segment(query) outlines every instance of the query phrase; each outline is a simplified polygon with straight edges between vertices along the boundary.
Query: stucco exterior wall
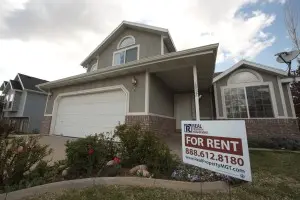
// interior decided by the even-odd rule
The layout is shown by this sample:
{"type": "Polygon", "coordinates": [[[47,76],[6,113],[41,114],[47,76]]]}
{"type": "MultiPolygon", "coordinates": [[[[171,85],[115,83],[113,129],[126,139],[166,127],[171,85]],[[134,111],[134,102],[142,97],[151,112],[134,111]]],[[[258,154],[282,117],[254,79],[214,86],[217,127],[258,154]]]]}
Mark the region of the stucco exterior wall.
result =
{"type": "MultiPolygon", "coordinates": [[[[268,74],[268,73],[252,69],[253,68],[249,68],[246,66],[244,66],[237,69],[250,69],[255,71],[261,75],[263,80],[263,82],[272,82],[274,89],[275,99],[274,99],[276,103],[278,111],[278,116],[284,116],[283,107],[279,90],[279,88],[276,75],[268,74]]],[[[223,86],[227,86],[227,82],[231,74],[235,72],[236,70],[216,82],[216,86],[217,92],[216,90],[217,97],[217,101],[219,113],[220,118],[221,117],[225,117],[223,111],[222,99],[221,92],[221,87],[223,86]]]]}
{"type": "Polygon", "coordinates": [[[29,92],[28,91],[27,96],[24,111],[23,116],[25,117],[29,117],[29,131],[37,130],[39,133],[40,129],[41,123],[43,119],[47,95],[37,93],[29,92]]]}
{"type": "Polygon", "coordinates": [[[46,109],[46,113],[44,114],[52,114],[53,107],[54,101],[59,94],[64,93],[77,91],[84,90],[99,88],[103,87],[119,85],[124,85],[124,86],[129,92],[129,112],[144,112],[145,110],[145,73],[138,73],[140,74],[135,74],[124,76],[117,77],[109,79],[100,80],[84,83],[68,86],[62,87],[55,89],[52,90],[52,97],[48,99],[47,107],[46,109]],[[135,88],[132,84],[132,81],[133,75],[137,80],[137,85],[135,88]]]}
{"type": "Polygon", "coordinates": [[[174,117],[174,107],[173,94],[172,90],[168,88],[166,84],[159,78],[154,75],[155,74],[150,74],[149,77],[149,112],[151,113],[163,115],[171,117],[174,117]]]}
{"type": "Polygon", "coordinates": [[[117,48],[118,44],[122,38],[126,36],[131,35],[135,38],[135,45],[140,45],[139,50],[139,59],[162,54],[161,53],[161,36],[159,35],[147,32],[139,31],[128,28],[121,34],[110,44],[99,54],[98,69],[110,66],[112,66],[113,57],[113,53],[118,50],[117,48]]]}

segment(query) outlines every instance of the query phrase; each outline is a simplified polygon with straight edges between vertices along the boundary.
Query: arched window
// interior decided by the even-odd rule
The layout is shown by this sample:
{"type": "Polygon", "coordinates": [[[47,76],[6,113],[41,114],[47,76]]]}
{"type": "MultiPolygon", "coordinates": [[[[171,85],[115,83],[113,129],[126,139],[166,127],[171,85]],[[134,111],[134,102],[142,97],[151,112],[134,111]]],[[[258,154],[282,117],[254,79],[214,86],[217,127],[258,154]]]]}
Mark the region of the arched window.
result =
{"type": "Polygon", "coordinates": [[[240,70],[232,74],[228,80],[228,85],[231,84],[249,83],[256,82],[261,82],[263,81],[261,75],[256,72],[252,70],[240,70]]]}
{"type": "Polygon", "coordinates": [[[119,43],[117,48],[119,49],[122,48],[130,46],[134,44],[135,44],[135,38],[132,36],[125,36],[125,37],[121,39],[119,43]]]}
{"type": "Polygon", "coordinates": [[[119,42],[117,48],[118,50],[113,53],[113,60],[112,65],[114,66],[123,64],[134,61],[139,59],[139,44],[135,45],[135,39],[133,36],[129,35],[122,38],[119,42]]]}

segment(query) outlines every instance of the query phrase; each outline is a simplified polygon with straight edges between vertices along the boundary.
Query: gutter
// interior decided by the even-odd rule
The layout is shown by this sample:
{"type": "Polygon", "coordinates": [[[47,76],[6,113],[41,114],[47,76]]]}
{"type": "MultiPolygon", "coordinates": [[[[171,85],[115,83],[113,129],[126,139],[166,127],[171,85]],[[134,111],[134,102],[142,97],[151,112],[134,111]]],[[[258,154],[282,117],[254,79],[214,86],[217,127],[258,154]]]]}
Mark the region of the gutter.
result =
{"type": "Polygon", "coordinates": [[[114,74],[118,72],[127,71],[131,69],[136,71],[142,67],[145,66],[152,64],[163,62],[169,60],[179,59],[182,57],[190,57],[203,54],[212,53],[216,52],[218,47],[218,43],[214,44],[195,48],[181,51],[169,53],[167,54],[154,56],[150,57],[124,64],[115,66],[112,66],[104,68],[91,72],[81,74],[53,81],[37,85],[37,87],[41,89],[41,90],[48,89],[61,86],[61,85],[65,84],[70,85],[80,81],[80,80],[91,79],[95,77],[105,77],[105,75],[110,74],[114,74]]]}

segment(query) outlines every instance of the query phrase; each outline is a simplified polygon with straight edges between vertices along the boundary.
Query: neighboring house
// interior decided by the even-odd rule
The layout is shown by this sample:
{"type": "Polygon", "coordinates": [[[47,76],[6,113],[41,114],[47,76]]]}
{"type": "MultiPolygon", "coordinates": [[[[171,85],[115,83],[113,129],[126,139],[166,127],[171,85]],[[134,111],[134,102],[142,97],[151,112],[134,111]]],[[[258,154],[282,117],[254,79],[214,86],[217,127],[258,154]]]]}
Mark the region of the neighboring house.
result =
{"type": "Polygon", "coordinates": [[[18,73],[14,80],[4,81],[0,88],[0,91],[5,95],[4,102],[3,115],[2,113],[3,118],[7,120],[11,123],[15,125],[18,131],[25,132],[40,132],[40,125],[43,118],[47,97],[47,93],[46,93],[35,86],[39,84],[46,83],[47,81],[32,77],[22,74],[18,73]]]}
{"type": "Polygon", "coordinates": [[[128,124],[141,123],[143,128],[162,134],[169,134],[181,129],[181,120],[195,120],[197,114],[195,101],[200,101],[200,112],[201,120],[214,119],[245,119],[249,134],[298,134],[298,128],[289,86],[290,80],[284,71],[243,60],[224,72],[214,73],[218,44],[214,44],[181,51],[177,51],[168,30],[156,27],[124,21],[93,51],[85,58],[81,64],[87,71],[86,73],[42,84],[37,86],[49,93],[43,124],[40,132],[67,136],[82,137],[89,134],[111,131],[119,122],[128,124]],[[195,87],[198,87],[201,98],[194,98],[195,87]]]}

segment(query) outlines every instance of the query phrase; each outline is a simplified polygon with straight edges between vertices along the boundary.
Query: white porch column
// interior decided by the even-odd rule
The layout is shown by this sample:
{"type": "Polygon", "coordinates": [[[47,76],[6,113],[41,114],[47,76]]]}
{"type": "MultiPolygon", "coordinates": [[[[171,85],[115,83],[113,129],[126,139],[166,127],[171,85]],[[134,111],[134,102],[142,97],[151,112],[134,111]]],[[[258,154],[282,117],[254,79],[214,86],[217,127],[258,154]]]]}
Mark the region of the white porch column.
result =
{"type": "Polygon", "coordinates": [[[196,65],[194,65],[193,68],[193,73],[194,89],[195,102],[196,116],[196,120],[200,120],[200,116],[199,101],[198,89],[198,85],[197,70],[196,65]]]}

